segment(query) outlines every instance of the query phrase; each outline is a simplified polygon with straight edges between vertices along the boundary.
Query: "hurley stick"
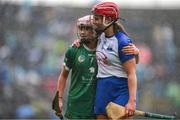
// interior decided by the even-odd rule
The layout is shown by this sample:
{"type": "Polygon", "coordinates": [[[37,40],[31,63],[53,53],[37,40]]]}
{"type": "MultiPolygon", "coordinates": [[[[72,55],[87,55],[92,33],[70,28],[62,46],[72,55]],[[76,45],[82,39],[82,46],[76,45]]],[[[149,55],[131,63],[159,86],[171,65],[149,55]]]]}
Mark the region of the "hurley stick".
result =
{"type": "MultiPolygon", "coordinates": [[[[111,102],[107,105],[106,110],[107,114],[109,118],[113,120],[117,120],[122,118],[125,117],[125,107],[124,107],[112,102],[111,102]]],[[[177,118],[175,116],[165,115],[158,114],[154,113],[146,112],[138,110],[135,110],[135,111],[134,115],[137,116],[141,116],[150,118],[163,119],[173,119],[173,120],[177,118]]]]}

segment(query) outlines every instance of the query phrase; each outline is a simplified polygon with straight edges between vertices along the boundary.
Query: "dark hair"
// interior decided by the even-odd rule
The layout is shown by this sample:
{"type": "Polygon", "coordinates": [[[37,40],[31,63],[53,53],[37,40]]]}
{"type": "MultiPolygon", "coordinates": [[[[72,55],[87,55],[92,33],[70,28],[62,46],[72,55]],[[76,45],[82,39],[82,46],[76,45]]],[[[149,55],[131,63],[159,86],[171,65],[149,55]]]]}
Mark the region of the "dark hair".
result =
{"type": "Polygon", "coordinates": [[[116,33],[120,31],[126,34],[127,36],[128,34],[125,29],[123,25],[119,22],[115,22],[113,25],[114,33],[116,33]]]}

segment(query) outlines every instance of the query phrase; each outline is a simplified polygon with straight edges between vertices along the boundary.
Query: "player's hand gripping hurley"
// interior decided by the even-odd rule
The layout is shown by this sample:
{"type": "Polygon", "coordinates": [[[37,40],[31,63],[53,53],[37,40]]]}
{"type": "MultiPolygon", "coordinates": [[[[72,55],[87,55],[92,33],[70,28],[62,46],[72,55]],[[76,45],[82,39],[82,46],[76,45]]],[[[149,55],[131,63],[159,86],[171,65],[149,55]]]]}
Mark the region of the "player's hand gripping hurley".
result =
{"type": "MultiPolygon", "coordinates": [[[[125,111],[125,107],[124,107],[112,102],[111,102],[107,105],[106,110],[107,114],[109,118],[113,120],[117,120],[122,118],[126,115],[125,111]]],[[[174,116],[167,115],[163,115],[154,113],[146,112],[138,110],[135,110],[134,115],[137,116],[141,116],[150,118],[163,119],[170,119],[172,120],[176,119],[176,116],[172,115],[174,116]]]]}

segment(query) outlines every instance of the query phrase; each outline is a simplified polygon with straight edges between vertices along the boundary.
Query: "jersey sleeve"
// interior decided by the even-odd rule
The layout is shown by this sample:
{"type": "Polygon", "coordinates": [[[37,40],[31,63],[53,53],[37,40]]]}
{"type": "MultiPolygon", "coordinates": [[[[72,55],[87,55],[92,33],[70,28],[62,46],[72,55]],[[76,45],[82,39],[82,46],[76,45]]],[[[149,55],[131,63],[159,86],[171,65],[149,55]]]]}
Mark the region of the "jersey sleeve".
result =
{"type": "Polygon", "coordinates": [[[134,58],[136,56],[132,55],[128,55],[124,54],[122,50],[124,48],[122,47],[128,46],[129,43],[132,43],[132,40],[128,37],[125,35],[123,37],[122,36],[120,40],[118,40],[118,52],[120,61],[123,63],[129,60],[134,58]]]}
{"type": "Polygon", "coordinates": [[[72,67],[73,61],[73,48],[71,47],[69,47],[65,54],[64,61],[64,63],[65,69],[69,71],[72,67]]]}

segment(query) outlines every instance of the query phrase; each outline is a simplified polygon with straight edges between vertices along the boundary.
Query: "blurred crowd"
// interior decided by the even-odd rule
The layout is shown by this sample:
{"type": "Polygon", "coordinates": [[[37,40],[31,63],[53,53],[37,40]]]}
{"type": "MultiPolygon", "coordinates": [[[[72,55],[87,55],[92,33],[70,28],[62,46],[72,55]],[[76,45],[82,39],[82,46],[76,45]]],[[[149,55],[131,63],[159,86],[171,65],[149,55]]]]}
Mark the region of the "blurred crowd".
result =
{"type": "MultiPolygon", "coordinates": [[[[51,119],[56,118],[51,108],[51,103],[55,94],[57,81],[63,60],[64,53],[67,47],[71,45],[73,40],[77,38],[76,34],[75,23],[77,18],[90,13],[88,8],[72,8],[59,6],[55,7],[32,6],[26,3],[20,5],[0,4],[0,95],[0,118],[47,118],[51,119]]],[[[140,50],[140,62],[137,66],[138,85],[139,97],[139,109],[147,111],[165,114],[172,114],[176,111],[179,116],[180,112],[180,72],[178,68],[180,68],[180,56],[178,52],[180,49],[180,25],[179,27],[180,21],[179,10],[133,10],[123,9],[121,12],[121,16],[127,20],[123,23],[126,27],[129,34],[140,50]]]]}

